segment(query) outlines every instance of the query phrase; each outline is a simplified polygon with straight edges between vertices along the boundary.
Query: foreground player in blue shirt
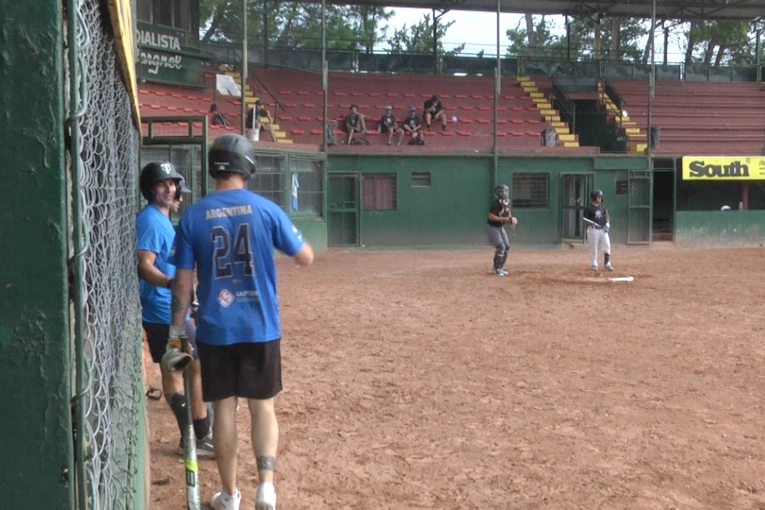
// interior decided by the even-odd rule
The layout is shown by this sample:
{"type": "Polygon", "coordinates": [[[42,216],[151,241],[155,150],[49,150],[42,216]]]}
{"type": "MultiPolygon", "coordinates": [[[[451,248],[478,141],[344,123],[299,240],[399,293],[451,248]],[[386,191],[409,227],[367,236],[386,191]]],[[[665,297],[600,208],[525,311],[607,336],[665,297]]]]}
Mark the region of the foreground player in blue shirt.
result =
{"type": "MultiPolygon", "coordinates": [[[[187,209],[181,218],[174,248],[176,272],[173,290],[171,340],[182,334],[185,315],[190,303],[193,271],[196,265],[198,282],[197,343],[201,365],[204,401],[213,401],[215,418],[213,436],[217,464],[222,483],[222,491],[212,495],[211,508],[221,510],[238,510],[242,496],[236,485],[238,443],[236,421],[237,397],[247,398],[250,412],[253,444],[260,481],[256,496],[256,510],[276,510],[276,495],[273,482],[278,440],[278,425],[274,409],[274,396],[282,390],[280,344],[281,337],[274,257],[274,248],[294,258],[299,265],[307,266],[313,262],[313,251],[282,209],[272,202],[246,189],[247,181],[256,171],[251,143],[243,136],[228,134],[216,139],[208,153],[209,172],[216,181],[216,190],[187,209]]],[[[179,355],[169,347],[168,356],[179,355]]]]}

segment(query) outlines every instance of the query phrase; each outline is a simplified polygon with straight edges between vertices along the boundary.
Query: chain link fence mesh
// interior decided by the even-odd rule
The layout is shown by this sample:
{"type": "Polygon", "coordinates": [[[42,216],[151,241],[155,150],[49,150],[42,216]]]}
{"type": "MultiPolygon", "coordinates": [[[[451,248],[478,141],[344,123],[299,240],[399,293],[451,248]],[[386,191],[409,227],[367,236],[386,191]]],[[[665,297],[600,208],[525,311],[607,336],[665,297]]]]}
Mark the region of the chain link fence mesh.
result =
{"type": "Polygon", "coordinates": [[[120,73],[107,11],[98,0],[81,0],[77,2],[77,31],[74,38],[69,34],[67,45],[75,44],[78,55],[77,69],[67,69],[68,78],[77,80],[80,102],[70,96],[65,100],[71,130],[76,130],[79,137],[77,156],[67,158],[67,168],[73,178],[73,165],[80,164],[79,181],[72,184],[72,193],[79,193],[80,211],[70,211],[73,222],[70,242],[76,246],[75,236],[80,236],[84,244],[80,254],[72,254],[83,278],[72,283],[84,297],[79,316],[83,324],[82,360],[74,348],[72,365],[85,370],[76,379],[84,382],[84,387],[76,388],[75,403],[79,398],[84,427],[75,433],[75,452],[78,478],[77,507],[81,509],[117,509],[134,508],[138,489],[138,441],[143,391],[139,296],[136,272],[134,219],[138,208],[138,164],[139,136],[133,120],[129,94],[120,73]]]}

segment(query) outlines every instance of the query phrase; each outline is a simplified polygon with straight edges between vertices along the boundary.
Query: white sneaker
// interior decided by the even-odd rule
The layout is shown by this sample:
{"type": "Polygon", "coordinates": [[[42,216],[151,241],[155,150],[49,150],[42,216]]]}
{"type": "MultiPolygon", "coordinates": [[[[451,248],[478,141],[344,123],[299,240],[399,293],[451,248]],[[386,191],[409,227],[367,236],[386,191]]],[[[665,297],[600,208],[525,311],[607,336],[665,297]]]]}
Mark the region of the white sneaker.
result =
{"type": "Polygon", "coordinates": [[[591,265],[591,270],[594,271],[598,271],[598,266],[596,265],[591,265]]]}
{"type": "Polygon", "coordinates": [[[241,499],[241,493],[237,490],[236,494],[232,496],[222,491],[214,494],[211,499],[210,504],[211,509],[216,510],[239,510],[241,499]]]}
{"type": "Polygon", "coordinates": [[[604,267],[609,271],[614,271],[614,269],[610,262],[606,264],[605,265],[604,267]]]}
{"type": "Polygon", "coordinates": [[[501,268],[498,271],[503,275],[509,275],[509,272],[501,268]]]}
{"type": "Polygon", "coordinates": [[[501,276],[505,276],[505,273],[498,269],[493,269],[492,272],[494,275],[501,276]]]}
{"type": "Polygon", "coordinates": [[[256,496],[255,510],[276,510],[276,495],[274,485],[271,483],[261,483],[258,488],[256,496]]]}

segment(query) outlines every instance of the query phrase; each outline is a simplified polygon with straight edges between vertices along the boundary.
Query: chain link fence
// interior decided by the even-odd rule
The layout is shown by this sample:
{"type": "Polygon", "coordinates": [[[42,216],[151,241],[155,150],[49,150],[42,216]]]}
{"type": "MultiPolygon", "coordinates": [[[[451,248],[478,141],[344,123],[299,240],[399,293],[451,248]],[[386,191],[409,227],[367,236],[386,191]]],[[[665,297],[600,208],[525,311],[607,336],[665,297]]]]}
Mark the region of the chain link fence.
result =
{"type": "Polygon", "coordinates": [[[70,230],[71,283],[73,324],[72,363],[74,368],[73,403],[75,428],[76,504],[79,509],[123,509],[136,507],[136,494],[140,493],[138,440],[143,406],[142,361],[138,283],[136,274],[134,217],[138,209],[138,161],[139,139],[132,115],[130,97],[120,72],[107,10],[96,0],[77,0],[69,4],[76,6],[76,26],[69,20],[70,31],[66,49],[75,65],[67,67],[67,79],[74,82],[65,101],[68,120],[67,131],[71,145],[66,164],[71,183],[70,230]]]}

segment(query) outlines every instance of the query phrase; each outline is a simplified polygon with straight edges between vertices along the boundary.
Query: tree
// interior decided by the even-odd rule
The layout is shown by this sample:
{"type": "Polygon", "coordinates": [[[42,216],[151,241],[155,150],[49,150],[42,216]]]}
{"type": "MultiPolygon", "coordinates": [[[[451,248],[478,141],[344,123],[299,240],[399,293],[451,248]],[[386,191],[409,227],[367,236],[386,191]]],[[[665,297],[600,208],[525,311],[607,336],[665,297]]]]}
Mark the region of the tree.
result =
{"type": "MultiPolygon", "coordinates": [[[[248,40],[260,46],[267,43],[269,47],[321,48],[321,6],[317,4],[306,4],[273,0],[247,0],[247,24],[248,40]]],[[[350,50],[363,49],[369,52],[381,39],[380,23],[384,23],[393,15],[393,11],[377,7],[328,5],[325,12],[327,48],[350,50]]],[[[241,17],[241,0],[200,0],[200,41],[205,42],[218,42],[241,43],[242,36],[241,17]]]]}
{"type": "MultiPolygon", "coordinates": [[[[392,53],[414,52],[425,53],[433,53],[433,29],[434,25],[430,14],[424,14],[423,18],[420,22],[409,27],[405,25],[401,28],[395,31],[393,35],[388,42],[392,53]]],[[[457,47],[449,51],[445,51],[442,42],[448,30],[456,21],[451,21],[447,23],[439,23],[436,25],[437,47],[437,53],[445,55],[456,55],[460,53],[464,50],[465,44],[463,43],[457,47]]]]}
{"type": "MultiPolygon", "coordinates": [[[[523,55],[552,58],[565,58],[569,56],[573,59],[595,58],[595,39],[596,19],[591,16],[571,16],[568,25],[569,38],[566,34],[566,26],[558,27],[544,16],[532,17],[531,29],[534,35],[529,37],[529,15],[524,20],[526,27],[522,28],[523,22],[519,22],[515,29],[507,30],[506,35],[510,43],[508,47],[508,55],[523,55]]],[[[636,60],[643,55],[638,45],[649,29],[642,20],[636,19],[602,17],[600,23],[600,47],[609,49],[600,53],[601,57],[615,60],[622,59],[636,60]]]]}

